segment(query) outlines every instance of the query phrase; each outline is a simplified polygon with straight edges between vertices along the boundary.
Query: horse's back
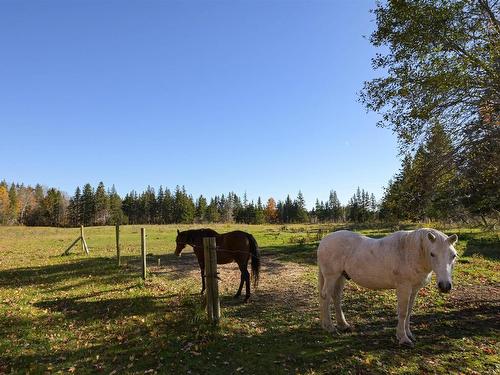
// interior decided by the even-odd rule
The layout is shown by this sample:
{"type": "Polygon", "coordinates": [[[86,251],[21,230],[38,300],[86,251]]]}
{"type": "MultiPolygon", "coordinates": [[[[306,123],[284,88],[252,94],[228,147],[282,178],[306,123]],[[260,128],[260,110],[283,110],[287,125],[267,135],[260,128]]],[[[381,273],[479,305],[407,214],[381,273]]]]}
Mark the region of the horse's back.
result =
{"type": "Polygon", "coordinates": [[[326,236],[318,248],[318,263],[322,271],[328,274],[336,274],[343,272],[347,273],[352,280],[362,286],[374,289],[384,289],[394,287],[395,278],[401,269],[402,264],[399,255],[399,239],[402,233],[395,233],[381,239],[375,239],[352,232],[348,231],[339,231],[326,236]]]}
{"type": "Polygon", "coordinates": [[[223,241],[228,241],[248,244],[249,242],[249,236],[252,236],[248,233],[240,230],[236,230],[234,231],[228,232],[218,235],[222,242],[223,241]]]}
{"type": "Polygon", "coordinates": [[[363,242],[366,242],[373,239],[354,232],[346,230],[341,230],[339,231],[333,232],[323,238],[320,243],[318,248],[318,252],[326,252],[347,251],[351,250],[355,248],[363,242]]]}
{"type": "Polygon", "coordinates": [[[249,233],[239,230],[229,232],[220,234],[217,236],[218,258],[218,263],[228,263],[234,261],[238,263],[249,260],[252,249],[251,236],[249,233]]]}

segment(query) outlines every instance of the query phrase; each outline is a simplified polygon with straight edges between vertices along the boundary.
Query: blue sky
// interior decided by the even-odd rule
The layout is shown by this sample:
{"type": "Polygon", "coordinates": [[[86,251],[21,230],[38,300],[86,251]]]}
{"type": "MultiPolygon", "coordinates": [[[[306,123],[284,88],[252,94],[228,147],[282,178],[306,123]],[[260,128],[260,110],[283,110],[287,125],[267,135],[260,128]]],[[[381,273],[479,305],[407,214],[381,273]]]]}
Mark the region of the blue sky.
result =
{"type": "Polygon", "coordinates": [[[194,196],[246,191],[250,199],[293,196],[301,189],[310,207],[316,198],[326,199],[330,189],[336,189],[342,202],[346,202],[358,185],[381,197],[383,187],[399,167],[396,139],[389,130],[376,127],[377,115],[366,112],[356,98],[364,80],[376,77],[369,61],[376,51],[366,38],[375,26],[371,1],[55,1],[0,1],[0,179],[58,187],[72,194],[76,186],[89,182],[95,186],[101,179],[108,187],[115,183],[120,195],[134,189],[141,191],[148,185],[174,187],[182,184],[194,196]]]}

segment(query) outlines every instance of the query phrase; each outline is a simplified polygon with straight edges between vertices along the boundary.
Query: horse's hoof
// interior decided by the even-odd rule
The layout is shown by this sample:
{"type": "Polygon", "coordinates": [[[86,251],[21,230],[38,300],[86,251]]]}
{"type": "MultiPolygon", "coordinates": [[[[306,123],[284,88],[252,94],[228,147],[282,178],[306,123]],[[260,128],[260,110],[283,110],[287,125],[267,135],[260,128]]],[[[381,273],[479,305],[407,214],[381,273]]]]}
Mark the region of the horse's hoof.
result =
{"type": "Polygon", "coordinates": [[[352,332],[353,330],[352,326],[351,326],[349,324],[342,326],[338,326],[338,329],[342,332],[352,332]]]}
{"type": "Polygon", "coordinates": [[[245,297],[244,301],[243,302],[243,303],[247,303],[249,301],[250,297],[245,297]]]}
{"type": "Polygon", "coordinates": [[[336,328],[331,324],[322,324],[321,327],[326,331],[332,334],[338,334],[338,332],[336,328]]]}
{"type": "Polygon", "coordinates": [[[236,296],[235,294],[233,298],[235,299],[239,299],[241,295],[242,294],[236,294],[236,296]]]}
{"type": "Polygon", "coordinates": [[[414,345],[412,341],[408,338],[404,338],[398,341],[400,346],[409,347],[413,347],[414,345]]]}

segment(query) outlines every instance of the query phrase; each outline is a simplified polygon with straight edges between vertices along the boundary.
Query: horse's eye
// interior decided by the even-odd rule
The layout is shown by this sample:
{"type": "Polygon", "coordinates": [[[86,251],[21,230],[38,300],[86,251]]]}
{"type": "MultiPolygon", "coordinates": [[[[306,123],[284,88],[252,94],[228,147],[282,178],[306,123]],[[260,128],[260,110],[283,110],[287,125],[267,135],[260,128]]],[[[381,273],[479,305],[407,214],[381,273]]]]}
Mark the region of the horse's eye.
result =
{"type": "Polygon", "coordinates": [[[430,256],[435,257],[435,254],[433,253],[430,254],[432,255],[430,256]]]}
{"type": "Polygon", "coordinates": [[[452,255],[452,259],[454,259],[458,256],[455,254],[454,254],[452,255]]]}

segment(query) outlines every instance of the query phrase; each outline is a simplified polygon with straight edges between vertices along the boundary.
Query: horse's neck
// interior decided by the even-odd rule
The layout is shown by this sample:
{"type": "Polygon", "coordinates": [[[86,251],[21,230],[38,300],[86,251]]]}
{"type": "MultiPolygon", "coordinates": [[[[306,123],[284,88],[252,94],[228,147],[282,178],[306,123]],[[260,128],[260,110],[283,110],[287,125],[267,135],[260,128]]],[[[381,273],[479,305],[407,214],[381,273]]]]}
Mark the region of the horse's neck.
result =
{"type": "Polygon", "coordinates": [[[416,269],[419,273],[428,275],[432,270],[430,263],[426,256],[425,252],[419,239],[411,238],[410,240],[409,236],[413,236],[416,234],[413,232],[408,232],[399,245],[403,247],[403,251],[408,252],[407,258],[410,265],[416,269]]]}
{"type": "Polygon", "coordinates": [[[194,242],[189,245],[192,246],[194,248],[198,248],[203,249],[203,241],[202,239],[198,239],[194,241],[192,241],[194,242]]]}

